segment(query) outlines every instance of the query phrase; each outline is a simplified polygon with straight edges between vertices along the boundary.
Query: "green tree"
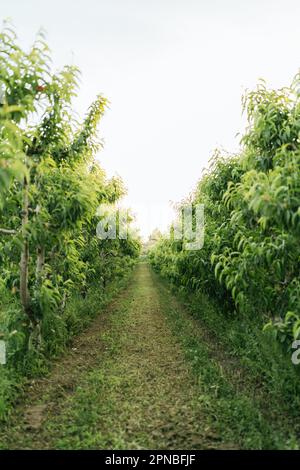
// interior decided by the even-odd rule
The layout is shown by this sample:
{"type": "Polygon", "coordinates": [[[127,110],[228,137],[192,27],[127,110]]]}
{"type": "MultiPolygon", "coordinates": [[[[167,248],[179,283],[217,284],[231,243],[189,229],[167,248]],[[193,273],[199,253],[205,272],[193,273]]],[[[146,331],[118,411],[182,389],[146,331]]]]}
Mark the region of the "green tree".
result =
{"type": "MultiPolygon", "coordinates": [[[[68,298],[79,286],[83,294],[93,280],[91,274],[98,275],[99,268],[95,258],[88,255],[90,245],[101,253],[112,251],[109,243],[103,248],[96,236],[96,212],[99,204],[116,202],[124,193],[123,183],[117,179],[108,180],[94,157],[101,146],[97,136],[98,126],[108,101],[100,94],[90,107],[83,121],[79,123],[72,108],[72,100],[78,92],[78,68],[66,66],[60,73],[52,73],[49,51],[42,36],[38,37],[30,51],[25,53],[18,45],[16,35],[9,29],[5,29],[0,38],[0,85],[2,93],[0,140],[0,178],[5,184],[1,186],[0,241],[3,253],[0,259],[7,286],[19,293],[21,304],[34,339],[39,345],[46,334],[52,336],[48,320],[64,309],[68,298]]],[[[105,281],[112,279],[118,271],[122,272],[121,265],[115,259],[138,255],[138,250],[130,252],[133,241],[116,240],[114,244],[114,265],[101,269],[105,281]]]]}

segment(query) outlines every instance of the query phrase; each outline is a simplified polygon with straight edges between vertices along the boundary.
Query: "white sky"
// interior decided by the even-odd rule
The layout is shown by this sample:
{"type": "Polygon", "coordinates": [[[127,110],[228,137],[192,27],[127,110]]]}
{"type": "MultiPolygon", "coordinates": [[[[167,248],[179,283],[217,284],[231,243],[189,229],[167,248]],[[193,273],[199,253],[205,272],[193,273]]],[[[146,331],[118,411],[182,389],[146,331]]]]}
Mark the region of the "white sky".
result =
{"type": "Polygon", "coordinates": [[[237,149],[239,138],[235,138],[236,133],[244,129],[241,113],[241,96],[246,88],[254,88],[259,77],[265,78],[271,87],[288,86],[299,67],[300,43],[300,0],[72,0],[0,0],[0,19],[10,17],[15,25],[20,41],[29,46],[40,27],[45,28],[54,59],[54,65],[58,67],[69,63],[78,65],[82,72],[82,86],[77,104],[78,111],[83,112],[99,92],[109,98],[111,105],[101,125],[101,135],[105,141],[105,147],[98,157],[109,175],[118,174],[123,178],[128,189],[126,203],[136,211],[141,233],[145,236],[158,226],[162,230],[168,226],[172,217],[169,201],[179,201],[193,189],[214,149],[221,146],[231,152],[237,149]]]}

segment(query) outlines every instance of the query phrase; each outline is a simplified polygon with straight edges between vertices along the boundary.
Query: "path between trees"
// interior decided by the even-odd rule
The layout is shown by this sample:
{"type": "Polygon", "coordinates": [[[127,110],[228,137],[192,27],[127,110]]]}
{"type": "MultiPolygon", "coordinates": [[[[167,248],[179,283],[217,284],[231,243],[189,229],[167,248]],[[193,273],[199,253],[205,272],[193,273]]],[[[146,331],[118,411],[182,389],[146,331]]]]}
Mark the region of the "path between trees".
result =
{"type": "MultiPolygon", "coordinates": [[[[139,264],[134,272],[127,288],[121,292],[115,300],[91,325],[85,332],[75,339],[71,349],[66,355],[55,363],[48,377],[35,381],[28,390],[26,399],[18,403],[9,424],[0,434],[0,448],[39,449],[184,449],[239,448],[238,440],[231,439],[230,431],[225,438],[220,434],[214,407],[219,386],[211,369],[203,370],[203,379],[192,371],[192,363],[188,358],[178,337],[195,331],[195,322],[187,317],[170,293],[146,264],[139,264]],[[175,332],[169,313],[174,310],[176,303],[177,312],[185,318],[184,323],[175,332]],[[206,383],[209,376],[209,389],[206,383]]],[[[222,368],[218,368],[217,374],[222,374],[222,368]]]]}

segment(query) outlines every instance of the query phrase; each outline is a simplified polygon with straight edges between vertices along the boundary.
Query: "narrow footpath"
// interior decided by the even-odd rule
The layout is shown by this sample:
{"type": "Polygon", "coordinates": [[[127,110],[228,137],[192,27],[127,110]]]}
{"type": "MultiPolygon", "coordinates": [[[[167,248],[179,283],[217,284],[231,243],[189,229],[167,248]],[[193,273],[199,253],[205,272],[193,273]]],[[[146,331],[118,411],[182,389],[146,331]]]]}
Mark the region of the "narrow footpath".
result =
{"type": "MultiPolygon", "coordinates": [[[[255,407],[253,414],[257,413],[257,429],[242,429],[241,435],[237,426],[243,426],[243,416],[239,416],[234,389],[229,384],[222,385],[223,377],[222,366],[211,363],[204,346],[203,353],[196,347],[195,352],[203,362],[200,375],[193,372],[193,360],[190,360],[180,338],[195,334],[195,322],[188,317],[169,291],[146,264],[138,264],[127,288],[121,292],[112,304],[77,338],[69,351],[55,363],[49,376],[33,382],[28,390],[26,398],[19,401],[7,427],[0,431],[0,448],[5,449],[206,449],[247,447],[247,439],[270,431],[255,407]],[[216,408],[220,386],[226,390],[225,410],[222,396],[222,407],[216,408]],[[176,326],[176,320],[181,314],[184,319],[176,326]],[[233,423],[227,422],[229,416],[233,416],[233,423]],[[215,415],[220,409],[223,416],[215,415]]],[[[252,401],[242,396],[240,408],[252,414],[252,401]]],[[[191,339],[199,342],[198,334],[191,339]]],[[[187,353],[194,353],[191,345],[187,353]]],[[[259,441],[252,444],[259,446],[259,441]]]]}

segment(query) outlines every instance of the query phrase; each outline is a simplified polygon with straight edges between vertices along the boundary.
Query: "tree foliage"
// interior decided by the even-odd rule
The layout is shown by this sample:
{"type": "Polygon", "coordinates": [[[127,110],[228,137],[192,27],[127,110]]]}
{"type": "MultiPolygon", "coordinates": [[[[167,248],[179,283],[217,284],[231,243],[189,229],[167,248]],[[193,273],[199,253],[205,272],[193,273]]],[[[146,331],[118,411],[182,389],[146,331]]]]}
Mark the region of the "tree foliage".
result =
{"type": "Polygon", "coordinates": [[[213,297],[218,299],[227,312],[234,309],[241,315],[261,315],[267,323],[266,328],[271,330],[290,349],[292,340],[300,337],[300,283],[299,278],[300,256],[300,140],[300,75],[296,75],[291,87],[276,91],[267,89],[264,82],[259,83],[257,90],[247,94],[243,101],[248,117],[248,127],[242,139],[242,149],[240,155],[222,156],[218,151],[212,161],[210,167],[199,181],[193,197],[193,204],[205,204],[205,243],[203,249],[196,251],[185,251],[180,241],[161,239],[149,256],[153,265],[176,285],[193,290],[201,289],[213,297]]]}
{"type": "MultiPolygon", "coordinates": [[[[41,34],[27,53],[19,46],[14,32],[6,27],[0,35],[0,88],[1,92],[0,123],[0,267],[2,300],[0,304],[0,334],[7,340],[9,360],[13,361],[29,349],[40,355],[57,353],[64,348],[72,328],[67,306],[75,295],[85,299],[93,286],[105,295],[107,285],[123,276],[129,269],[139,252],[139,241],[131,236],[124,240],[100,240],[96,235],[98,205],[105,203],[116,203],[125,193],[123,182],[119,178],[108,179],[95,157],[101,146],[98,136],[98,126],[107,106],[107,101],[101,94],[94,100],[82,122],[78,122],[72,107],[72,99],[77,95],[79,72],[77,68],[67,66],[57,73],[53,73],[49,50],[41,34]]],[[[80,312],[76,312],[74,322],[80,323],[80,312]]]]}

